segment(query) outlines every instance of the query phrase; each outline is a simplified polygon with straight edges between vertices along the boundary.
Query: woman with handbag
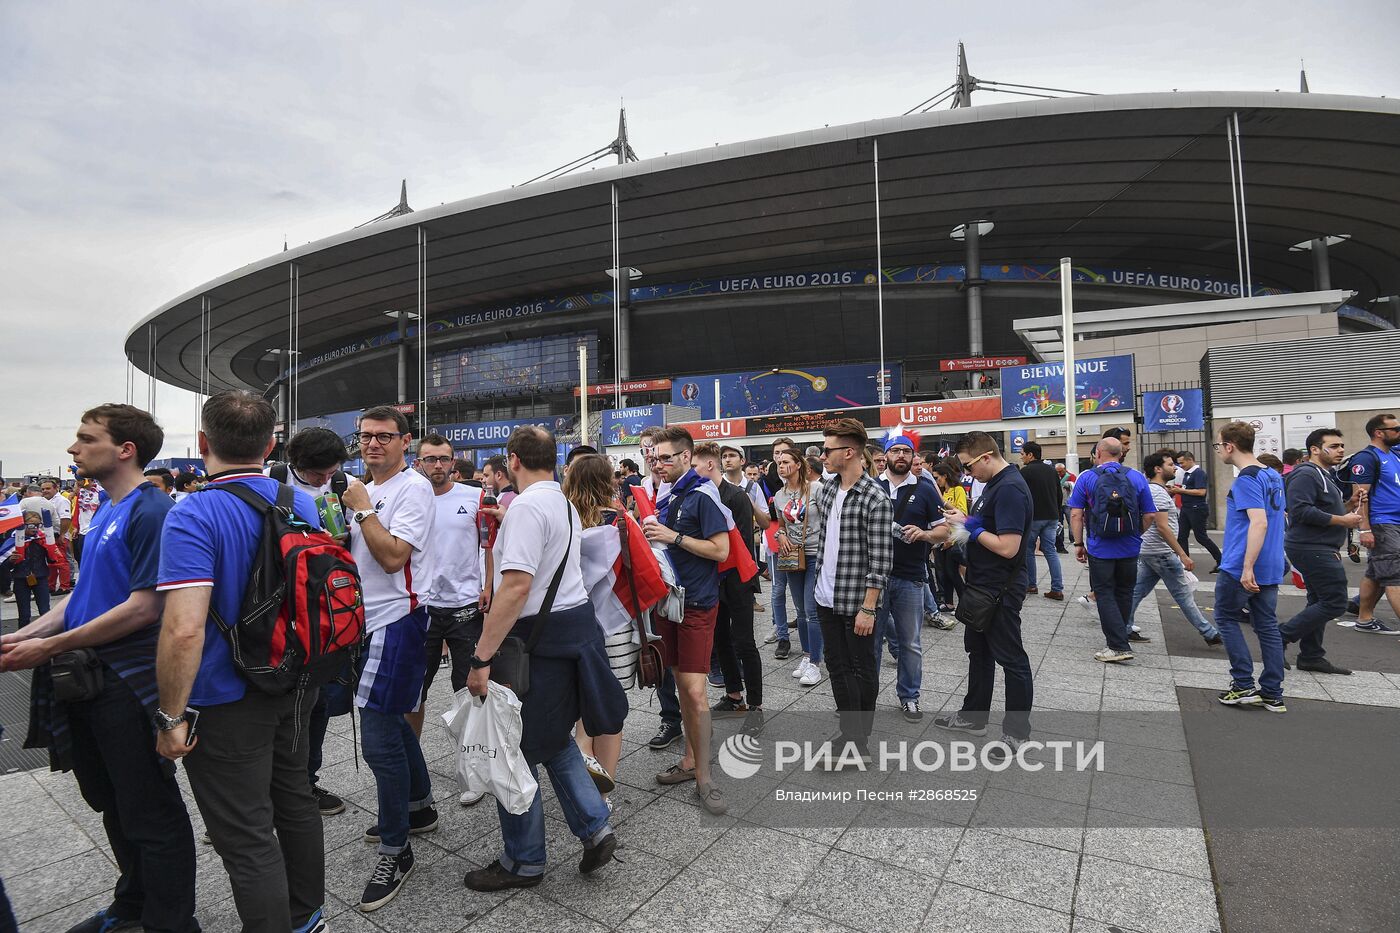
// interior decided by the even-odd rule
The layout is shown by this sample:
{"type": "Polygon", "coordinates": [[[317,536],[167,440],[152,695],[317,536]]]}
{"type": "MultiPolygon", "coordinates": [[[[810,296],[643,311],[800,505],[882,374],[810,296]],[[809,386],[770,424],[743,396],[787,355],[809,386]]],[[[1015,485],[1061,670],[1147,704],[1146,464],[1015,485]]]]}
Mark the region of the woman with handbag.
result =
{"type": "Polygon", "coordinates": [[[774,568],[783,574],[796,610],[795,622],[804,656],[792,674],[804,688],[814,686],[823,680],[821,668],[823,644],[814,595],[817,578],[812,568],[822,536],[821,524],[815,510],[807,508],[819,484],[813,477],[806,461],[792,448],[776,452],[775,462],[783,483],[772,500],[781,526],[775,535],[781,550],[775,555],[774,568]]]}

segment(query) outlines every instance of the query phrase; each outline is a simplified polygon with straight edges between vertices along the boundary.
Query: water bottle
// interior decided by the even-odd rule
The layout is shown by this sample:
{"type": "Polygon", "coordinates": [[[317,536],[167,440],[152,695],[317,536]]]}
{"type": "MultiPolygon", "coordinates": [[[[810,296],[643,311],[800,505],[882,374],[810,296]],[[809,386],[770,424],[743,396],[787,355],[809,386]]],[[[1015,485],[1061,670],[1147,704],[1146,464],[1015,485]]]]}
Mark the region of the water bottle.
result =
{"type": "Polygon", "coordinates": [[[346,535],[347,529],[344,513],[338,495],[333,492],[328,491],[315,499],[324,530],[332,537],[338,539],[342,538],[346,535]]]}
{"type": "MultiPolygon", "coordinates": [[[[478,525],[480,546],[484,548],[489,545],[491,535],[495,527],[495,519],[483,512],[479,516],[478,525]]],[[[481,508],[488,508],[497,506],[497,498],[492,492],[485,492],[480,502],[481,508]]]]}

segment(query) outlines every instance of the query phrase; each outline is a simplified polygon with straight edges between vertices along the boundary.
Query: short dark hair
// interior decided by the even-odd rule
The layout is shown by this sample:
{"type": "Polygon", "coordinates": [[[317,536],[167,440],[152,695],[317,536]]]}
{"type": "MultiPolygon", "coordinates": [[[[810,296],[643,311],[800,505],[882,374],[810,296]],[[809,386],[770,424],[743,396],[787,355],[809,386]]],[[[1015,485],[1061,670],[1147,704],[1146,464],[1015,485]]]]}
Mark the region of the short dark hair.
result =
{"type": "Polygon", "coordinates": [[[175,476],[174,481],[175,490],[183,491],[198,481],[199,477],[195,474],[191,472],[181,472],[175,476]]]}
{"type": "Polygon", "coordinates": [[[639,472],[638,464],[633,460],[629,458],[625,458],[620,461],[619,465],[622,469],[630,471],[633,473],[639,472]]]}
{"type": "Polygon", "coordinates": [[[1310,452],[1313,447],[1321,449],[1325,438],[1331,436],[1344,437],[1341,431],[1332,427],[1326,427],[1313,430],[1307,437],[1305,443],[1305,449],[1310,452]]]}
{"type": "Polygon", "coordinates": [[[1143,471],[1146,476],[1151,477],[1155,471],[1163,465],[1167,459],[1175,459],[1173,451],[1163,449],[1148,455],[1144,458],[1143,465],[1143,471]]]}
{"type": "Polygon", "coordinates": [[[557,450],[555,438],[551,432],[539,426],[527,425],[515,428],[507,443],[507,453],[517,457],[524,468],[533,471],[552,471],[557,463],[557,450]]]}
{"type": "Polygon", "coordinates": [[[565,465],[569,465],[580,457],[588,455],[599,455],[599,451],[595,448],[589,445],[580,445],[570,450],[566,457],[565,465]]]}
{"type": "Polygon", "coordinates": [[[960,438],[955,446],[954,453],[965,453],[976,456],[980,456],[989,452],[1000,453],[1000,447],[995,438],[986,432],[980,431],[973,431],[965,434],[960,438]]]}
{"type": "Polygon", "coordinates": [[[1232,421],[1221,428],[1219,435],[1222,442],[1233,444],[1241,452],[1252,453],[1255,439],[1255,429],[1250,425],[1241,421],[1232,421]]]}
{"type": "Polygon", "coordinates": [[[361,415],[359,421],[369,420],[384,421],[393,421],[399,434],[411,434],[410,424],[406,416],[391,405],[378,405],[365,410],[361,415]]]}
{"type": "Polygon", "coordinates": [[[1131,430],[1126,428],[1118,427],[1111,427],[1103,432],[1101,438],[1107,438],[1111,437],[1121,441],[1126,436],[1131,438],[1131,430]]]}
{"type": "Polygon", "coordinates": [[[859,421],[853,418],[840,418],[823,431],[824,437],[834,437],[852,441],[859,448],[865,448],[869,443],[868,434],[864,425],[859,421]]]}
{"type": "Polygon", "coordinates": [[[1283,451],[1282,462],[1286,465],[1295,465],[1304,458],[1304,452],[1296,448],[1288,448],[1283,451]]]}
{"type": "Polygon", "coordinates": [[[670,443],[686,451],[693,453],[695,445],[693,437],[688,430],[677,425],[671,425],[659,429],[655,435],[655,443],[670,443]]]}
{"type": "Polygon", "coordinates": [[[1368,420],[1365,425],[1366,434],[1368,438],[1374,436],[1381,428],[1385,421],[1395,419],[1396,415],[1389,413],[1381,413],[1375,415],[1368,420]]]}
{"type": "Polygon", "coordinates": [[[272,438],[276,415],[274,408],[265,398],[243,390],[229,390],[211,396],[202,407],[201,428],[212,452],[222,461],[235,464],[249,464],[262,461],[268,450],[272,438]]]}
{"type": "Polygon", "coordinates": [[[1193,452],[1188,450],[1181,450],[1177,452],[1177,460],[1187,459],[1191,459],[1194,461],[1196,459],[1193,452]]]}
{"type": "Polygon", "coordinates": [[[305,470],[323,470],[332,467],[337,467],[347,459],[345,447],[340,435],[326,427],[309,427],[299,431],[291,437],[286,446],[286,454],[288,461],[292,467],[305,470]]]}
{"type": "MultiPolygon", "coordinates": [[[[143,475],[147,477],[160,480],[160,484],[162,488],[167,490],[175,488],[174,475],[168,468],[155,468],[145,470],[143,475]]],[[[56,482],[46,478],[43,482],[56,482]]]]}
{"type": "Polygon", "coordinates": [[[1037,460],[1042,459],[1042,450],[1041,445],[1033,441],[1028,441],[1023,444],[1022,452],[1030,455],[1037,460]]]}
{"type": "Polygon", "coordinates": [[[82,414],[81,421],[102,425],[116,445],[132,442],[136,450],[137,462],[143,467],[158,456],[164,442],[164,433],[151,414],[130,404],[108,403],[90,409],[82,414]]]}
{"type": "Polygon", "coordinates": [[[453,449],[452,442],[444,436],[436,432],[431,432],[418,441],[420,449],[423,445],[444,446],[453,449]]]}
{"type": "Polygon", "coordinates": [[[508,458],[502,455],[495,455],[488,458],[483,465],[483,471],[488,470],[508,475],[508,458]]]}
{"type": "Polygon", "coordinates": [[[457,473],[465,479],[471,479],[474,475],[476,471],[476,465],[471,459],[460,458],[454,461],[454,468],[457,473]]]}

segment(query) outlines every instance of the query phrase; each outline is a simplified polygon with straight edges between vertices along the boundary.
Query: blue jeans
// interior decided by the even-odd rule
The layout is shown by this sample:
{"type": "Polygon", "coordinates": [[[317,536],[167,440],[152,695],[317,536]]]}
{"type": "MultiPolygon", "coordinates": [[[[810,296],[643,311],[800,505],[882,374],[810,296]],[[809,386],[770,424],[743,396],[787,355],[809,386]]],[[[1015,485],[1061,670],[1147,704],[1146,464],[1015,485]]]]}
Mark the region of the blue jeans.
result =
{"type": "Polygon", "coordinates": [[[418,739],[401,713],[385,713],[368,707],[360,708],[360,720],[363,757],[376,778],[378,813],[377,824],[380,836],[379,854],[400,854],[408,845],[410,812],[431,807],[433,803],[430,776],[418,739]]]}
{"type": "Polygon", "coordinates": [[[1098,558],[1091,554],[1088,559],[1091,587],[1096,599],[1096,605],[1107,647],[1117,651],[1130,651],[1128,620],[1132,614],[1134,586],[1137,574],[1137,557],[1115,558],[1098,558]]]}
{"type": "MultiPolygon", "coordinates": [[[[612,832],[609,822],[609,811],[586,768],[577,746],[568,741],[565,747],[544,763],[570,831],[590,849],[612,832]]],[[[538,876],[544,873],[546,861],[546,835],[541,793],[537,791],[529,809],[524,814],[512,815],[498,803],[498,814],[503,840],[503,854],[499,862],[505,870],[521,876],[538,876]]],[[[538,766],[530,765],[530,771],[538,780],[538,766]]]]}
{"type": "Polygon", "coordinates": [[[823,636],[817,613],[817,606],[814,593],[818,575],[813,565],[813,557],[808,554],[808,567],[801,571],[788,571],[780,574],[788,578],[788,586],[797,614],[796,625],[802,649],[814,665],[821,662],[823,651],[823,636]]]}
{"type": "Polygon", "coordinates": [[[1254,687],[1253,661],[1250,649],[1241,629],[1244,619],[1243,609],[1249,608],[1249,619],[1261,648],[1263,671],[1259,679],[1259,691],[1266,696],[1274,699],[1282,695],[1284,651],[1276,615],[1278,585],[1261,585],[1259,593],[1251,593],[1245,590],[1238,578],[1221,569],[1215,585],[1215,619],[1229,657],[1233,687],[1247,689],[1254,687]]]}
{"type": "Polygon", "coordinates": [[[769,564],[771,571],[770,607],[772,614],[772,619],[779,641],[790,641],[787,611],[787,574],[776,569],[776,563],[771,554],[769,564]]]}
{"type": "Polygon", "coordinates": [[[1057,519],[1032,521],[1031,534],[1027,540],[1025,562],[1027,570],[1029,586],[1037,586],[1037,571],[1034,550],[1038,542],[1049,569],[1051,581],[1050,590],[1062,593],[1064,586],[1061,564],[1055,546],[1059,525],[1057,519]]]}
{"type": "Polygon", "coordinates": [[[888,637],[898,662],[896,682],[897,698],[902,702],[919,699],[922,676],[921,626],[924,594],[929,591],[926,583],[892,576],[888,578],[877,615],[874,633],[874,654],[878,665],[882,642],[888,637]]]}
{"type": "Polygon", "coordinates": [[[1284,642],[1300,642],[1298,659],[1301,663],[1324,660],[1323,636],[1328,622],[1344,615],[1348,598],[1348,583],[1338,552],[1303,548],[1289,548],[1286,552],[1289,561],[1303,577],[1307,593],[1307,606],[1291,619],[1279,626],[1284,642]]]}
{"type": "Polygon", "coordinates": [[[1174,553],[1164,554],[1140,554],[1138,560],[1138,572],[1128,624],[1132,626],[1137,607],[1152,591],[1159,579],[1165,583],[1171,595],[1190,623],[1207,639],[1213,639],[1220,634],[1196,605],[1193,589],[1185,577],[1185,569],[1179,557],[1174,553]]]}

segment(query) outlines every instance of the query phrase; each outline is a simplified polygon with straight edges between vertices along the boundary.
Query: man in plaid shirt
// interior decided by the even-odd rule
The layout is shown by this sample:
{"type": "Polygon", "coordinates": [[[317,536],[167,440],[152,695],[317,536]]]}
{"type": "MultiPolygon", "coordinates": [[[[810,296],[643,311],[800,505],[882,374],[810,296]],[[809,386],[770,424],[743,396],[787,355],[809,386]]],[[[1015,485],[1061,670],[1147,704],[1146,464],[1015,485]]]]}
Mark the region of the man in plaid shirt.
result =
{"type": "Polygon", "coordinates": [[[823,463],[836,476],[822,484],[814,502],[825,536],[816,558],[815,602],[827,655],[827,668],[840,717],[842,731],[832,745],[833,767],[871,760],[867,745],[875,708],[878,660],[872,639],[877,610],[893,563],[893,513],[889,495],[864,470],[864,451],[869,437],[859,420],[841,419],[824,431],[823,463]]]}

